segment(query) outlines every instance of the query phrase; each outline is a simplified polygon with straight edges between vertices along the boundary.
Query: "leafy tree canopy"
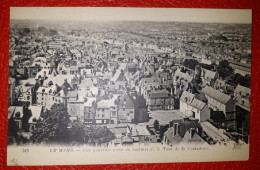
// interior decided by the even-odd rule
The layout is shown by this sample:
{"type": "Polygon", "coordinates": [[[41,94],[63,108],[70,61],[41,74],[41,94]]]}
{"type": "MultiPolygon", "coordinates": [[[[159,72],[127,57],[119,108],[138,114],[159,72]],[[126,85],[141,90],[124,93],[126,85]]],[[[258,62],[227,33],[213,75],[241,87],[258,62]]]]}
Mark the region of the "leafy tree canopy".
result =
{"type": "Polygon", "coordinates": [[[49,111],[48,110],[44,116],[44,117],[43,121],[38,122],[36,128],[33,132],[33,141],[37,143],[38,143],[47,142],[45,143],[65,142],[66,140],[67,132],[67,128],[69,121],[69,115],[66,108],[65,108],[64,104],[54,104],[49,111]]]}
{"type": "Polygon", "coordinates": [[[192,59],[185,59],[183,64],[184,66],[189,68],[193,70],[195,70],[195,67],[200,63],[196,60],[192,59]]]}
{"type": "Polygon", "coordinates": [[[222,79],[225,79],[231,75],[234,74],[234,70],[233,70],[231,66],[230,68],[228,61],[226,60],[224,60],[220,62],[218,68],[217,66],[217,71],[219,75],[222,79]]]}

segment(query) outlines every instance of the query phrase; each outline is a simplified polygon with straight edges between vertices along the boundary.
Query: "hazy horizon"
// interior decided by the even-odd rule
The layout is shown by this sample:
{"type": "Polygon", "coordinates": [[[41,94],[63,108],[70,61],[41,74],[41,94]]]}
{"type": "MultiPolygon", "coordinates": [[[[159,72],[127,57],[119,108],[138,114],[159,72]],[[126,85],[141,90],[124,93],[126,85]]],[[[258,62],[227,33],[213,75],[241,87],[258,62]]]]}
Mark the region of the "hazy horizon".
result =
{"type": "Polygon", "coordinates": [[[110,7],[10,7],[10,20],[20,20],[63,21],[79,21],[102,22],[125,21],[133,21],[140,22],[138,21],[149,22],[180,22],[203,23],[212,23],[235,24],[252,24],[252,11],[244,9],[210,9],[176,8],[132,8],[110,7]]]}

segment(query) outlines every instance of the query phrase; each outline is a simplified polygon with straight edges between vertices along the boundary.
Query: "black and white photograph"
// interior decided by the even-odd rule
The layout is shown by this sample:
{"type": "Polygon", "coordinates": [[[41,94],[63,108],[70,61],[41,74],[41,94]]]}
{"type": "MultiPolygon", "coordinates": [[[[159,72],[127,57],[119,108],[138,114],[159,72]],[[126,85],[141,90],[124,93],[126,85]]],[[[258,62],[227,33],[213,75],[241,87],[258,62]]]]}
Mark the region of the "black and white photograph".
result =
{"type": "Polygon", "coordinates": [[[8,165],[35,165],[80,164],[177,162],[247,160],[249,156],[250,99],[251,93],[251,68],[252,10],[216,9],[139,8],[49,7],[11,7],[10,14],[9,58],[7,160],[8,165]],[[103,154],[105,159],[99,159],[103,154]]]}

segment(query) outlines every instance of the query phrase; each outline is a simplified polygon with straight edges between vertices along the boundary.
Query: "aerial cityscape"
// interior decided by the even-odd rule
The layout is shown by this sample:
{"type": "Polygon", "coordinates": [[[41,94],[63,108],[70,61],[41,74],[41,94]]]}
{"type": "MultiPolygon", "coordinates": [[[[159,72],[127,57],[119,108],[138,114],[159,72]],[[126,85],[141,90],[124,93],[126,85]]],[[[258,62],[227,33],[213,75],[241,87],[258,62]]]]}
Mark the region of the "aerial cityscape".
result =
{"type": "Polygon", "coordinates": [[[78,21],[18,20],[10,20],[9,58],[8,111],[8,145],[39,144],[59,144],[99,146],[146,144],[157,143],[169,146],[180,144],[222,145],[241,145],[249,143],[251,81],[251,24],[204,23],[186,22],[118,21],[78,21]]]}

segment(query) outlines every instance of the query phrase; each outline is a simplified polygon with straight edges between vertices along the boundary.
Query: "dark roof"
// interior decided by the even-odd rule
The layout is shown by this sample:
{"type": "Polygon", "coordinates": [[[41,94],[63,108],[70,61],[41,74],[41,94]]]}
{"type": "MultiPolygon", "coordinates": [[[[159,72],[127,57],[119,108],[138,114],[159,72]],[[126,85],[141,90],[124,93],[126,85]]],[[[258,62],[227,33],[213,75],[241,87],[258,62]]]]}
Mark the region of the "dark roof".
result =
{"type": "Polygon", "coordinates": [[[165,89],[161,90],[152,91],[150,94],[150,98],[166,98],[170,96],[170,93],[165,89]]]}
{"type": "Polygon", "coordinates": [[[180,129],[179,130],[179,134],[178,134],[182,139],[188,130],[189,131],[192,127],[192,129],[202,129],[201,125],[198,122],[198,120],[182,119],[180,120],[172,120],[170,123],[171,127],[166,131],[168,133],[172,134],[173,135],[173,132],[174,127],[173,127],[175,123],[178,123],[180,129]],[[168,132],[167,131],[171,131],[169,132],[168,132]],[[172,132],[172,133],[170,133],[170,132],[172,132]]]}

